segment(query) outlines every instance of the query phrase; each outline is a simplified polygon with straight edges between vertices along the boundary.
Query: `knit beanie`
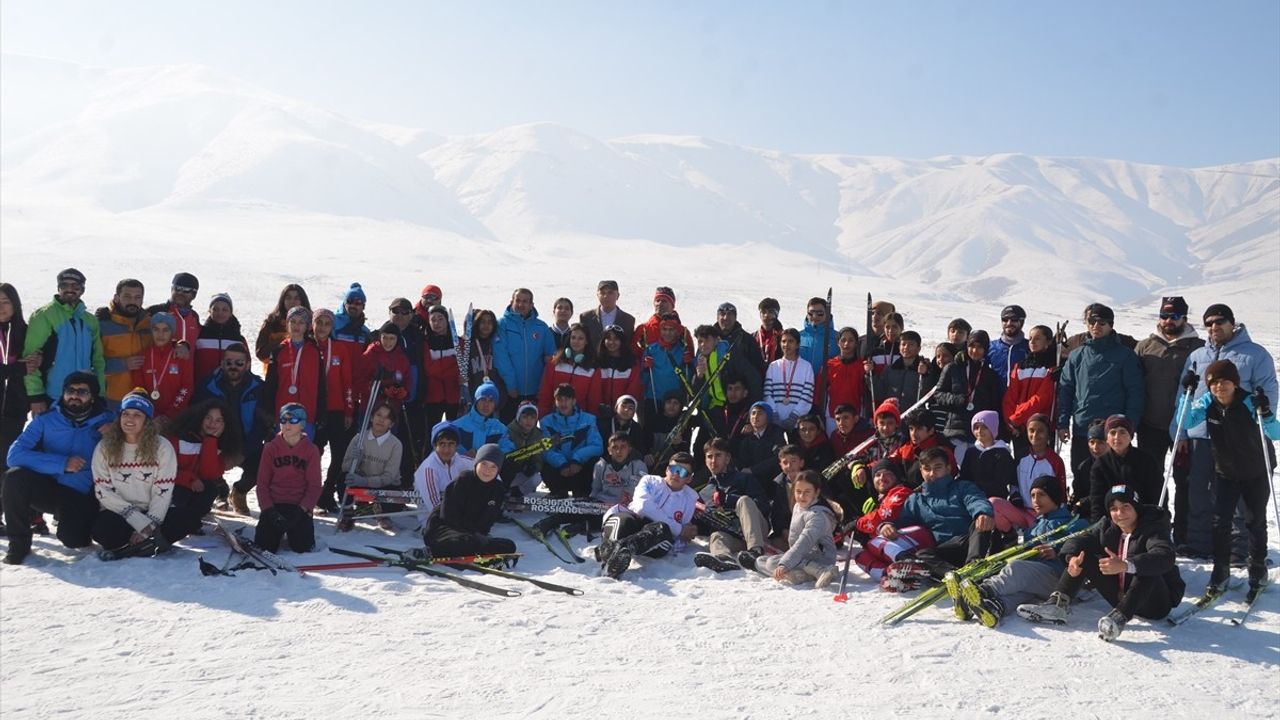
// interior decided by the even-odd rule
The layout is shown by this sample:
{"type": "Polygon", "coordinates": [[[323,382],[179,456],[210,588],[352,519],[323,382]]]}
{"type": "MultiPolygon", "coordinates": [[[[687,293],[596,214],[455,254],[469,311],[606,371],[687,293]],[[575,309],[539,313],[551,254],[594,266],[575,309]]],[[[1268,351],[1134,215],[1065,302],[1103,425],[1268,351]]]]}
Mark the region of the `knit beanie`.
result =
{"type": "Polygon", "coordinates": [[[1107,493],[1105,498],[1104,507],[1109,510],[1113,502],[1117,500],[1128,504],[1136,508],[1139,504],[1136,492],[1127,485],[1120,484],[1112,486],[1107,493]]]}
{"type": "Polygon", "coordinates": [[[474,460],[476,464],[487,461],[496,465],[500,468],[504,461],[505,457],[498,444],[492,443],[488,443],[477,449],[474,460]]]}
{"type": "Polygon", "coordinates": [[[1051,475],[1041,475],[1032,481],[1029,489],[1033,490],[1038,488],[1047,494],[1053,501],[1056,505],[1060,506],[1065,503],[1064,491],[1062,482],[1055,476],[1051,475]]]}
{"type": "Polygon", "coordinates": [[[367,302],[367,298],[360,283],[354,282],[353,281],[344,296],[344,303],[353,301],[357,301],[363,303],[367,302]]]}
{"type": "Polygon", "coordinates": [[[1203,315],[1203,319],[1206,323],[1210,318],[1221,317],[1234,325],[1235,321],[1233,312],[1230,307],[1225,304],[1220,303],[1215,303],[1207,307],[1203,315]]]}
{"type": "Polygon", "coordinates": [[[130,409],[139,411],[146,415],[149,419],[154,417],[154,406],[144,390],[139,389],[135,389],[124,396],[121,402],[121,411],[130,409]]]}
{"type": "Polygon", "coordinates": [[[210,298],[209,307],[211,308],[215,303],[220,301],[226,303],[231,311],[234,312],[234,307],[231,296],[227,293],[217,293],[210,298]]]}
{"type": "Polygon", "coordinates": [[[311,311],[305,307],[300,305],[294,307],[289,310],[285,320],[290,321],[296,317],[300,317],[309,325],[311,320],[311,311]]]}
{"type": "Polygon", "coordinates": [[[981,424],[987,428],[994,437],[998,437],[999,431],[999,414],[993,410],[984,410],[974,414],[970,426],[971,427],[981,424]]]}
{"type": "Polygon", "coordinates": [[[499,392],[497,386],[491,382],[483,382],[475,391],[473,397],[474,401],[478,401],[483,398],[488,398],[496,403],[499,399],[499,392]]]}
{"type": "Polygon", "coordinates": [[[759,408],[763,410],[769,422],[772,422],[773,418],[773,411],[770,403],[763,401],[758,401],[749,406],[752,410],[759,408]]]}
{"type": "Polygon", "coordinates": [[[1122,428],[1132,436],[1134,433],[1134,426],[1131,420],[1122,414],[1114,414],[1107,418],[1105,424],[1105,429],[1108,434],[1112,429],[1122,428]]]}
{"type": "Polygon", "coordinates": [[[676,300],[674,292],[670,287],[660,286],[655,289],[654,302],[663,299],[668,300],[673,306],[676,300]]]}
{"type": "Polygon", "coordinates": [[[167,312],[157,312],[151,316],[150,320],[152,327],[162,324],[167,326],[171,332],[176,332],[177,326],[176,320],[173,315],[167,312]]]}
{"type": "Polygon", "coordinates": [[[985,352],[990,350],[990,338],[988,332],[980,329],[974,331],[970,334],[966,345],[971,346],[976,344],[981,346],[985,352]]]}
{"type": "Polygon", "coordinates": [[[1206,368],[1204,377],[1206,385],[1210,387],[1216,382],[1220,380],[1229,380],[1238,387],[1241,383],[1238,369],[1232,361],[1225,359],[1221,359],[1212,363],[1206,368]]]}

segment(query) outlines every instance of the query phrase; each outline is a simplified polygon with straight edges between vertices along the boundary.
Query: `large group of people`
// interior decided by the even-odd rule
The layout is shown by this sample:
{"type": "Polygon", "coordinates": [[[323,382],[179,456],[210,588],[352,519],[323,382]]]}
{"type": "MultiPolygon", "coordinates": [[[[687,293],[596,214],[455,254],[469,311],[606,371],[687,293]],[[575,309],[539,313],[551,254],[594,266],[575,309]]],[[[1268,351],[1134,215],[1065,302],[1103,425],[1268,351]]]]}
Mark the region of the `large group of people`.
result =
{"type": "Polygon", "coordinates": [[[352,487],[413,490],[426,548],[439,555],[512,551],[511,541],[489,535],[505,504],[539,492],[609,504],[604,517],[552,516],[538,529],[602,533],[595,552],[603,573],[620,578],[637,556],[660,556],[708,536],[694,562],[713,571],[753,570],[781,582],[827,585],[841,577],[835,550],[844,544],[860,571],[889,591],[947,582],[960,614],[994,626],[1012,607],[1029,619],[1061,621],[1083,582],[1090,581],[1116,610],[1104,620],[1113,637],[1131,617],[1162,618],[1184,595],[1176,557],[1212,560],[1211,585],[1223,587],[1233,566],[1246,566],[1249,582],[1260,587],[1266,573],[1266,520],[1276,423],[1277,378],[1271,356],[1223,304],[1211,304],[1199,315],[1203,338],[1183,297],[1162,297],[1151,334],[1140,342],[1116,332],[1114,311],[1098,302],[1084,308],[1085,332],[1071,337],[1045,324],[1024,330],[1028,314],[1016,304],[991,314],[993,333],[957,317],[931,352],[892,302],[870,304],[864,327],[837,326],[826,298],[809,299],[801,326],[786,327],[778,300],[762,298],[755,331],[743,327],[735,304],[723,302],[706,324],[686,324],[671,287],[656,287],[647,320],[621,310],[619,283],[600,280],[592,308],[575,316],[571,299],[556,298],[550,325],[538,316],[532,290],[517,287],[501,312],[481,308],[456,322],[439,285],[427,284],[416,299],[394,298],[380,323],[366,314],[368,298],[359,282],[349,285],[339,308],[314,308],[303,286],[287,284],[250,344],[227,292],[212,295],[203,320],[194,303],[201,284],[190,272],[175,274],[167,301],[147,307],[143,282],[121,279],[107,305],[91,313],[82,300],[87,278],[72,267],[58,273],[54,298],[25,317],[16,287],[0,282],[0,432],[6,564],[23,563],[51,513],[63,545],[115,550],[150,542],[170,544],[201,530],[202,519],[213,510],[251,516],[249,493],[256,495],[258,544],[304,552],[314,547],[314,516],[338,513],[352,487]],[[1090,524],[1090,531],[977,583],[952,573],[970,561],[1061,526],[1090,524]]]}

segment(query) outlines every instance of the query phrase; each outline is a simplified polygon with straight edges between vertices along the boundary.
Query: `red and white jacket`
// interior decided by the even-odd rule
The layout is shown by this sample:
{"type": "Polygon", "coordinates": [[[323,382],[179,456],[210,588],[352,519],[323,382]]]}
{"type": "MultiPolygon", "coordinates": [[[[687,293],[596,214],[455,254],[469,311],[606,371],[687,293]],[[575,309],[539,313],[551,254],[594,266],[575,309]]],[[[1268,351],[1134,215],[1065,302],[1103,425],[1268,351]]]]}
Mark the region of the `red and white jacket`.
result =
{"type": "Polygon", "coordinates": [[[876,508],[861,516],[856,522],[857,530],[871,536],[875,536],[880,525],[884,523],[895,523],[912,491],[910,487],[900,484],[889,490],[881,500],[876,508]]]}
{"type": "MultiPolygon", "coordinates": [[[[629,395],[637,399],[638,404],[643,397],[643,387],[639,365],[635,364],[630,368],[623,370],[619,370],[611,368],[599,368],[597,372],[599,376],[599,389],[598,402],[611,408],[615,407],[618,398],[624,395],[629,395]]],[[[595,414],[595,408],[579,404],[590,413],[595,414]]]]}
{"type": "Polygon", "coordinates": [[[595,415],[600,401],[600,375],[598,369],[580,366],[565,359],[562,352],[557,354],[557,359],[548,364],[543,374],[538,400],[539,413],[544,416],[554,411],[555,407],[553,394],[556,387],[562,383],[568,383],[575,388],[577,406],[589,414],[595,415]]]}
{"type": "Polygon", "coordinates": [[[287,337],[277,347],[272,357],[265,383],[267,388],[265,396],[271,398],[271,416],[275,416],[283,405],[293,402],[302,404],[306,410],[308,423],[314,425],[320,418],[319,408],[327,406],[327,387],[321,380],[324,367],[322,354],[313,340],[305,339],[296,350],[287,337]]]}
{"type": "Polygon", "coordinates": [[[143,352],[143,365],[131,373],[135,387],[142,387],[151,397],[157,417],[173,418],[188,406],[194,391],[194,379],[193,356],[180,359],[175,351],[176,342],[171,341],[166,347],[154,346],[143,352]],[[159,396],[154,395],[158,390],[159,396]]]}
{"type": "Polygon", "coordinates": [[[177,459],[177,472],[174,484],[192,490],[195,479],[203,482],[218,481],[222,477],[225,467],[218,445],[218,438],[206,434],[199,443],[186,439],[171,438],[170,441],[175,451],[177,459]]]}
{"type": "Polygon", "coordinates": [[[330,412],[341,412],[345,418],[352,418],[354,414],[354,394],[353,390],[354,376],[353,362],[351,355],[353,348],[359,348],[357,344],[333,339],[331,337],[317,343],[323,360],[326,389],[326,410],[330,412]]]}
{"type": "Polygon", "coordinates": [[[374,377],[381,377],[379,397],[371,400],[376,403],[380,398],[385,399],[396,411],[402,406],[405,398],[413,396],[413,374],[408,355],[398,346],[389,351],[384,350],[379,342],[372,342],[367,347],[360,361],[358,377],[356,381],[357,404],[363,408],[370,399],[368,395],[374,377]]]}
{"type": "Polygon", "coordinates": [[[431,349],[429,340],[423,339],[423,386],[420,390],[419,397],[424,403],[449,404],[457,405],[460,401],[461,382],[458,364],[460,343],[452,347],[440,349],[431,349]]]}
{"type": "Polygon", "coordinates": [[[829,384],[828,405],[825,411],[829,417],[834,417],[836,408],[843,404],[853,405],[855,415],[860,415],[863,407],[866,384],[866,376],[863,361],[859,358],[845,364],[838,356],[827,360],[827,372],[829,384]]]}
{"type": "Polygon", "coordinates": [[[1052,413],[1056,386],[1051,367],[1022,368],[1020,364],[1014,366],[1009,378],[1008,386],[1003,397],[1002,411],[1007,423],[1024,431],[1029,418],[1039,412],[1049,416],[1052,430],[1056,420],[1052,413]]]}

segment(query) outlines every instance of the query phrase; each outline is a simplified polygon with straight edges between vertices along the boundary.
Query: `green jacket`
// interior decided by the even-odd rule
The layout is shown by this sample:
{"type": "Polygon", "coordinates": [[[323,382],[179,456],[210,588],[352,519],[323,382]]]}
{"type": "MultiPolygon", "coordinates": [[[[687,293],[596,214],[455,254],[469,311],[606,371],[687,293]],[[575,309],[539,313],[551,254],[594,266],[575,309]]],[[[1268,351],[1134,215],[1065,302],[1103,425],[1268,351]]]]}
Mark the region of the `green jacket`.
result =
{"type": "Polygon", "coordinates": [[[77,371],[91,372],[97,375],[100,392],[105,389],[105,363],[98,319],[88,311],[82,301],[73,307],[65,305],[55,297],[50,303],[34,311],[30,318],[23,351],[24,356],[39,352],[43,354],[39,368],[25,376],[24,384],[31,402],[55,400],[61,397],[62,386],[66,376],[77,371]]]}

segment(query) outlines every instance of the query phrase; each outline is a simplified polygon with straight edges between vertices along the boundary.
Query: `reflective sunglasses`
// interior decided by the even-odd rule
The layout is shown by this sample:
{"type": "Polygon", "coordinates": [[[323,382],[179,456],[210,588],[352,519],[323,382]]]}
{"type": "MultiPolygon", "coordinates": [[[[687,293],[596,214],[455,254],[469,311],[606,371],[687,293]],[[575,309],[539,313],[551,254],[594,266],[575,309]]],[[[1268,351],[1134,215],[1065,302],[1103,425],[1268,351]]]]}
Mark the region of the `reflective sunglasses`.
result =
{"type": "Polygon", "coordinates": [[[690,477],[692,471],[688,468],[682,465],[673,463],[668,466],[668,471],[677,477],[684,479],[690,477]]]}
{"type": "Polygon", "coordinates": [[[1178,321],[1182,320],[1185,316],[1183,313],[1161,312],[1158,317],[1163,320],[1169,320],[1178,321]]]}

